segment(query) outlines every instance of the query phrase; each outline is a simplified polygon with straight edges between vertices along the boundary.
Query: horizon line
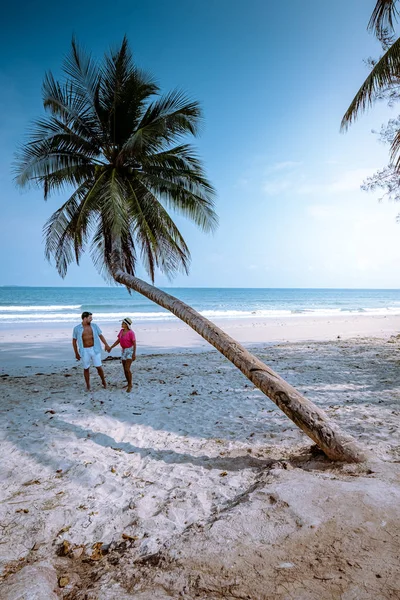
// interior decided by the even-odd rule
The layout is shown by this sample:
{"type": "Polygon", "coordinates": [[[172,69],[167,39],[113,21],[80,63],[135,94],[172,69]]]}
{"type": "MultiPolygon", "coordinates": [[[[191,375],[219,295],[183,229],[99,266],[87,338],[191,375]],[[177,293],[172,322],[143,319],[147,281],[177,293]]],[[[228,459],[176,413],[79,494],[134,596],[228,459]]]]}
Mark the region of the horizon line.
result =
{"type": "MultiPolygon", "coordinates": [[[[388,287],[292,287],[288,286],[278,287],[228,286],[153,286],[159,289],[201,289],[206,290],[215,289],[258,290],[360,290],[393,291],[400,291],[400,288],[388,287]]],[[[98,286],[53,286],[49,285],[45,286],[35,285],[18,285],[10,284],[8,285],[0,285],[0,289],[10,288],[17,289],[25,288],[54,289],[109,289],[124,288],[127,287],[122,285],[98,286]]],[[[131,289],[135,292],[137,290],[131,289]]]]}

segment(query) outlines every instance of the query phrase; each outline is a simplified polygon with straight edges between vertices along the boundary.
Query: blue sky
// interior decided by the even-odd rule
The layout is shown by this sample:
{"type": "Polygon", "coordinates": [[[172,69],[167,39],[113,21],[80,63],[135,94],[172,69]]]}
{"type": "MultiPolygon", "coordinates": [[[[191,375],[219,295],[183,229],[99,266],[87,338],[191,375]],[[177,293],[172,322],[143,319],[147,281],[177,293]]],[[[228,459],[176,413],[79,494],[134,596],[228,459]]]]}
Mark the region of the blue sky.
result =
{"type": "MultiPolygon", "coordinates": [[[[378,201],[378,196],[358,189],[364,178],[387,163],[388,151],[370,131],[397,113],[380,104],[375,106],[344,134],[339,132],[341,117],[368,72],[362,59],[379,54],[379,45],[365,29],[375,0],[338,0],[334,2],[290,0],[280,3],[264,0],[141,1],[125,0],[57,3],[40,1],[11,3],[3,10],[0,61],[0,195],[1,225],[0,248],[0,285],[105,285],[87,257],[79,268],[73,266],[64,281],[43,257],[42,225],[63,200],[59,195],[46,202],[38,190],[18,191],[13,183],[11,167],[16,146],[22,142],[30,121],[41,114],[41,83],[47,69],[58,74],[73,35],[98,58],[127,33],[137,64],[154,74],[164,92],[178,87],[202,103],[205,119],[204,132],[196,143],[218,195],[217,204],[220,225],[214,236],[207,236],[182,219],[176,219],[193,254],[190,276],[177,275],[172,286],[247,287],[400,287],[400,226],[396,222],[399,205],[378,201]]],[[[157,276],[156,285],[172,285],[162,276],[157,276]]]]}

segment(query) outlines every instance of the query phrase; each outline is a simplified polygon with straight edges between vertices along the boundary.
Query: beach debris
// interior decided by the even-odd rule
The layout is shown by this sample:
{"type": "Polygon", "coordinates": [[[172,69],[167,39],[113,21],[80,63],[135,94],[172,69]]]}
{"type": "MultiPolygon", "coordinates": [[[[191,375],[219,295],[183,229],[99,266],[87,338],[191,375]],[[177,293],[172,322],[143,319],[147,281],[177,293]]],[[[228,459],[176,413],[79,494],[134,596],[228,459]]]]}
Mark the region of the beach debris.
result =
{"type": "Polygon", "coordinates": [[[198,390],[194,390],[190,393],[191,396],[195,396],[200,394],[196,391],[198,390]]]}
{"type": "Polygon", "coordinates": [[[68,576],[66,575],[62,575],[58,580],[58,584],[60,588],[62,588],[66,587],[69,583],[70,580],[68,576]]]}
{"type": "Polygon", "coordinates": [[[71,543],[67,540],[64,540],[60,545],[58,549],[57,554],[60,556],[67,556],[70,552],[72,548],[72,547],[71,543]]]}
{"type": "Polygon", "coordinates": [[[106,548],[102,546],[104,546],[103,542],[96,542],[92,547],[93,551],[89,558],[91,559],[89,560],[96,561],[101,560],[106,552],[105,553],[106,548]]]}
{"type": "Polygon", "coordinates": [[[72,525],[69,525],[65,526],[60,530],[59,531],[56,535],[56,537],[58,537],[64,533],[68,532],[70,530],[71,526],[72,525]]]}
{"type": "Polygon", "coordinates": [[[45,414],[49,413],[54,415],[55,414],[57,413],[52,409],[48,409],[50,410],[46,410],[45,413],[45,414]]]}
{"type": "Polygon", "coordinates": [[[85,549],[84,545],[72,545],[72,543],[65,539],[58,547],[56,552],[58,556],[63,557],[69,557],[73,559],[79,559],[83,554],[85,549]]]}
{"type": "Polygon", "coordinates": [[[40,542],[35,542],[31,549],[31,551],[37,551],[40,547],[43,544],[40,542]]]}
{"type": "Polygon", "coordinates": [[[84,547],[82,546],[76,546],[71,550],[70,555],[73,559],[77,559],[81,557],[84,551],[84,547]]]}
{"type": "Polygon", "coordinates": [[[117,471],[115,467],[113,465],[110,470],[112,474],[113,473],[117,473],[117,471]]]}
{"type": "Polygon", "coordinates": [[[22,484],[22,485],[26,487],[32,485],[36,485],[41,483],[40,480],[36,479],[37,480],[30,480],[22,484]]]}
{"type": "Polygon", "coordinates": [[[221,472],[219,475],[220,477],[224,477],[228,475],[229,474],[225,471],[221,472]]]}
{"type": "Polygon", "coordinates": [[[25,509],[21,508],[19,509],[18,509],[14,512],[19,513],[25,513],[25,514],[29,513],[29,509],[25,509]]]}
{"type": "Polygon", "coordinates": [[[294,565],[296,564],[289,562],[283,562],[279,564],[277,568],[280,569],[290,569],[296,566],[294,565]]]}
{"type": "Polygon", "coordinates": [[[135,541],[139,539],[139,537],[137,536],[132,536],[125,533],[122,533],[122,539],[126,540],[135,541]]]}

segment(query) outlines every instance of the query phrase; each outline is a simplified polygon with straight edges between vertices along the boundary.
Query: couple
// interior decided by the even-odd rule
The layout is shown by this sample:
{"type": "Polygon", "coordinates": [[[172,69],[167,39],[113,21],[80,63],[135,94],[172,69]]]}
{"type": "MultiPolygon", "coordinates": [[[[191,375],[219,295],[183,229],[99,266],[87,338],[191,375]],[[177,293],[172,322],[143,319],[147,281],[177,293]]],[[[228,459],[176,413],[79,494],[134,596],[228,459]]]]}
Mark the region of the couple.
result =
{"type": "Polygon", "coordinates": [[[127,381],[127,392],[131,392],[132,388],[132,381],[131,364],[136,358],[136,340],[134,332],[131,329],[132,320],[128,317],[122,320],[121,328],[122,327],[114,344],[110,347],[104,337],[98,325],[92,322],[92,313],[86,311],[81,314],[82,323],[74,327],[72,343],[75,354],[77,360],[82,360],[84,371],[84,375],[87,391],[90,391],[90,366],[92,361],[96,368],[101,379],[103,387],[107,387],[101,359],[101,346],[100,341],[104,344],[104,348],[108,353],[116,346],[120,344],[122,349],[121,359],[124,370],[125,377],[127,381]]]}

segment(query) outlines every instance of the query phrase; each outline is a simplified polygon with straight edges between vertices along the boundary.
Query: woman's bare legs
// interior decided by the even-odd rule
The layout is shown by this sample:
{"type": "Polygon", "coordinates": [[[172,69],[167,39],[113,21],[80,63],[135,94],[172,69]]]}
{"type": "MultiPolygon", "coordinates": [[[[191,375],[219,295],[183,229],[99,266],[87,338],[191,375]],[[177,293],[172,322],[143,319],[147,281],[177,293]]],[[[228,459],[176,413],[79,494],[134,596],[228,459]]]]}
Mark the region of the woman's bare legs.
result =
{"type": "Polygon", "coordinates": [[[131,392],[132,388],[132,376],[131,369],[132,359],[128,359],[130,360],[123,360],[122,363],[126,380],[127,380],[128,385],[126,390],[128,393],[131,392]]]}

